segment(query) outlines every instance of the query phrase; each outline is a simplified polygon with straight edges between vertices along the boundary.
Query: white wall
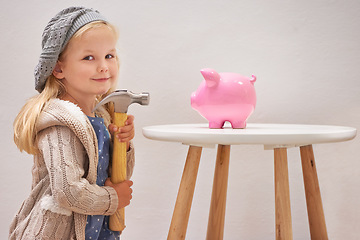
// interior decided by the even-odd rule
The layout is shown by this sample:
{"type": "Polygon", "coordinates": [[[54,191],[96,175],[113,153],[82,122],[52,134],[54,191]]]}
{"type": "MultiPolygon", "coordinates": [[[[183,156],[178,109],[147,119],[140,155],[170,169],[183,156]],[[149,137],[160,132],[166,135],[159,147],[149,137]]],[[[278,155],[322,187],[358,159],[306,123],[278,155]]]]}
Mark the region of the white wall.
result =
{"type": "MultiPolygon", "coordinates": [[[[255,123],[296,123],[342,125],[360,128],[360,2],[356,0],[342,1],[338,0],[270,1],[203,0],[191,1],[140,0],[136,1],[111,0],[105,1],[84,0],[78,1],[23,1],[4,1],[0,9],[1,88],[0,143],[2,154],[0,174],[1,191],[0,196],[0,239],[7,239],[8,224],[30,191],[32,157],[18,151],[12,140],[12,122],[27,98],[35,94],[33,72],[38,59],[43,28],[53,15],[74,2],[98,9],[121,30],[120,44],[122,64],[119,88],[127,88],[135,92],[147,91],[151,92],[151,105],[147,107],[131,106],[130,113],[136,115],[136,151],[137,163],[134,175],[134,198],[127,210],[127,227],[122,239],[166,239],[186,154],[188,148],[180,144],[152,141],[142,137],[142,127],[159,124],[207,122],[190,107],[190,93],[195,90],[202,80],[199,70],[205,67],[210,67],[222,72],[230,71],[257,76],[256,89],[258,97],[258,106],[248,122],[255,123]]],[[[225,240],[247,239],[274,239],[273,151],[264,151],[263,146],[232,146],[227,207],[225,226],[225,240]]],[[[360,141],[358,137],[348,142],[314,146],[316,160],[329,238],[354,240],[359,238],[360,206],[360,141]]],[[[215,159],[215,149],[204,149],[201,161],[187,235],[187,239],[205,239],[215,159]]],[[[309,239],[307,218],[299,151],[294,148],[288,150],[291,199],[294,239],[309,239]]]]}

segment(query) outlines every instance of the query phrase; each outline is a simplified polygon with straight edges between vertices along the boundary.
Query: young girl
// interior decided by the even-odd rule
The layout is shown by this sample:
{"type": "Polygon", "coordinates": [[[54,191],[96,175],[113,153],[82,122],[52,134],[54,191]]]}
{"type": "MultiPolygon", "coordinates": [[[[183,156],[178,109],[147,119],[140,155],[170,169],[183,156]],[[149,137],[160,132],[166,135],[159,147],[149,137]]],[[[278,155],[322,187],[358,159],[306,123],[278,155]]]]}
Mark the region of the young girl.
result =
{"type": "Polygon", "coordinates": [[[129,115],[125,127],[118,129],[111,123],[111,104],[106,106],[93,113],[94,105],[113,90],[117,82],[119,63],[116,51],[117,34],[114,28],[97,11],[81,7],[72,7],[63,10],[50,20],[44,31],[40,59],[35,71],[35,88],[41,93],[29,100],[21,110],[14,123],[14,140],[19,149],[34,155],[32,189],[30,195],[24,202],[11,225],[9,239],[119,239],[120,233],[108,230],[108,216],[114,214],[117,209],[128,205],[132,196],[131,181],[127,180],[119,184],[112,184],[109,179],[110,141],[112,134],[119,141],[127,142],[128,150],[128,179],[131,175],[134,163],[134,152],[131,140],[134,136],[134,117],[129,115]],[[106,130],[108,125],[111,134],[106,130]]]}

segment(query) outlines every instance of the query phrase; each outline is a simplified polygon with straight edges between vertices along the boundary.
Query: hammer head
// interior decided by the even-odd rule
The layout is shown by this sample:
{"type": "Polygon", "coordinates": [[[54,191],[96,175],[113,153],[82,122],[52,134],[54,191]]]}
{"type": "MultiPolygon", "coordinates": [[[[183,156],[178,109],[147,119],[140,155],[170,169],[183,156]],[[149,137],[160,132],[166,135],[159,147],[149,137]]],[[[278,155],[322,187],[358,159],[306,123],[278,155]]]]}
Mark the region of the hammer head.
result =
{"type": "Polygon", "coordinates": [[[142,93],[134,93],[130,91],[126,90],[116,90],[110,94],[97,104],[93,110],[93,112],[100,106],[109,102],[114,102],[114,106],[115,112],[126,113],[127,113],[128,107],[130,105],[133,103],[137,103],[141,105],[148,105],[149,103],[150,98],[149,97],[149,93],[144,92],[142,93]]]}

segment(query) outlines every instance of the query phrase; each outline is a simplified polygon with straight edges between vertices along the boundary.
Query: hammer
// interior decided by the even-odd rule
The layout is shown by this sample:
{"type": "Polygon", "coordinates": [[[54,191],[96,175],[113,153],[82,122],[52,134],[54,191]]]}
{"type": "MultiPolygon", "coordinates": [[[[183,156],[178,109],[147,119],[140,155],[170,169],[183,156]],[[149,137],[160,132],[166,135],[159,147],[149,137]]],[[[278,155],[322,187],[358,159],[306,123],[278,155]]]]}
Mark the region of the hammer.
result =
{"type": "MultiPolygon", "coordinates": [[[[114,102],[114,112],[113,123],[118,127],[123,127],[127,118],[127,114],[128,106],[133,103],[137,103],[141,105],[149,105],[149,93],[144,92],[139,94],[126,90],[116,90],[110,94],[97,104],[94,109],[93,112],[100,106],[109,102],[114,102]]],[[[111,182],[115,184],[126,180],[127,174],[127,162],[126,153],[127,151],[125,142],[120,142],[114,139],[112,159],[111,182]]],[[[114,215],[110,216],[109,224],[109,228],[114,231],[120,231],[124,230],[125,226],[125,222],[124,215],[125,215],[124,208],[118,209],[114,215]]]]}

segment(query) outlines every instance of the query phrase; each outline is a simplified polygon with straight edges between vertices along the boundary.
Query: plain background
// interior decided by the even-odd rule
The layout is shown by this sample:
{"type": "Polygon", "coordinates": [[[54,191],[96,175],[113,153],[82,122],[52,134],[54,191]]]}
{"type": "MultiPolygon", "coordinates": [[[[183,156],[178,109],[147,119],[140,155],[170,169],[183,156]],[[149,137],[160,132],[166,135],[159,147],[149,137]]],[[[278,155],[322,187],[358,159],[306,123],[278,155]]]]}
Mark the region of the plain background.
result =
{"type": "MultiPolygon", "coordinates": [[[[184,123],[207,123],[190,105],[190,96],[203,79],[199,71],[207,66],[221,72],[236,72],[247,76],[256,75],[257,106],[248,123],[286,123],[340,125],[360,128],[360,0],[318,0],[291,1],[279,0],[254,0],[248,1],[228,0],[167,1],[163,0],[107,1],[84,0],[80,1],[23,1],[2,1],[0,10],[1,88],[0,143],[1,155],[0,184],[0,239],[6,239],[10,221],[30,191],[32,156],[19,152],[13,142],[12,122],[27,99],[35,94],[33,71],[40,53],[41,34],[46,24],[57,12],[73,4],[96,8],[120,29],[119,51],[122,61],[119,88],[126,88],[134,92],[148,91],[151,95],[151,104],[146,107],[135,105],[130,107],[129,113],[136,116],[136,168],[133,176],[134,186],[134,197],[126,212],[127,227],[121,239],[166,239],[188,147],[178,143],[160,142],[146,139],[142,134],[142,127],[150,125],[184,123]]],[[[231,151],[229,180],[224,240],[246,239],[275,239],[273,152],[264,150],[263,146],[233,146],[231,151]]],[[[360,237],[360,141],[358,137],[349,142],[315,145],[314,149],[329,239],[354,240],[360,237]]],[[[204,149],[199,171],[186,239],[205,239],[207,223],[215,161],[216,149],[204,149]]],[[[309,239],[307,216],[299,151],[292,147],[288,152],[291,202],[294,239],[309,239]]]]}

